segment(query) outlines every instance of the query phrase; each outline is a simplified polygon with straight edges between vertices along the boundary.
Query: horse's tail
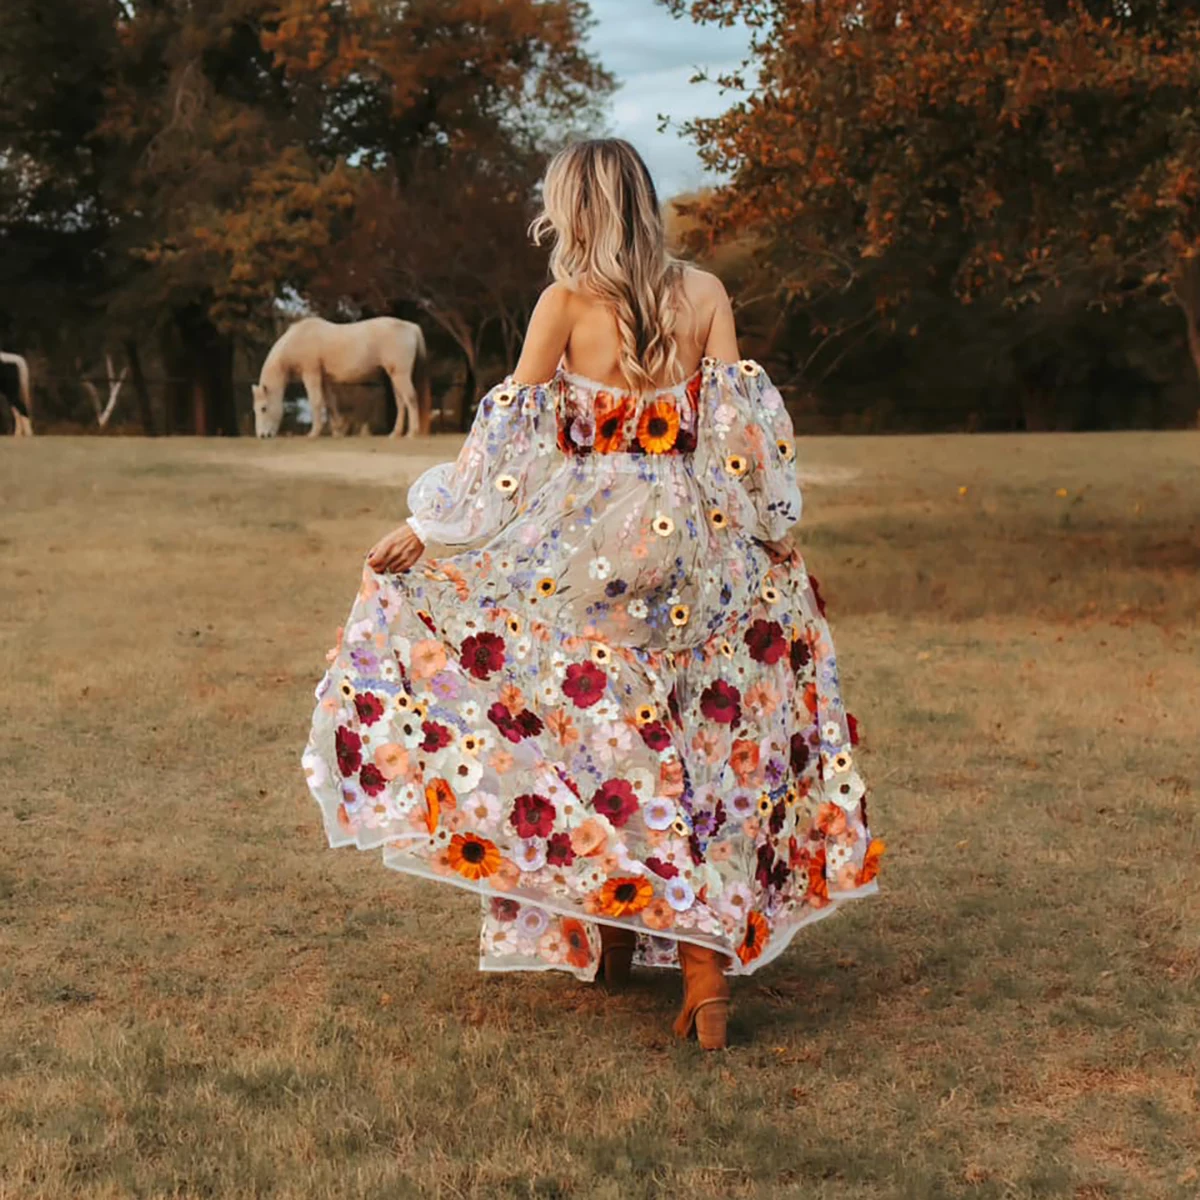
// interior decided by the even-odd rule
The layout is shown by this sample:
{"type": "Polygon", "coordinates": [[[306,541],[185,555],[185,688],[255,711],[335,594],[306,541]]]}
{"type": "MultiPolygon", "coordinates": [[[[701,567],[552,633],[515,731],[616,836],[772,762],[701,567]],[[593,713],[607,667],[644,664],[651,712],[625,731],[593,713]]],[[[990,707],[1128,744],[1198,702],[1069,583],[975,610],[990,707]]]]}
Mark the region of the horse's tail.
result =
{"type": "Polygon", "coordinates": [[[419,325],[415,325],[416,332],[415,336],[414,355],[412,374],[413,384],[418,396],[418,426],[420,434],[428,434],[431,430],[432,411],[431,376],[425,339],[423,331],[419,325]]]}

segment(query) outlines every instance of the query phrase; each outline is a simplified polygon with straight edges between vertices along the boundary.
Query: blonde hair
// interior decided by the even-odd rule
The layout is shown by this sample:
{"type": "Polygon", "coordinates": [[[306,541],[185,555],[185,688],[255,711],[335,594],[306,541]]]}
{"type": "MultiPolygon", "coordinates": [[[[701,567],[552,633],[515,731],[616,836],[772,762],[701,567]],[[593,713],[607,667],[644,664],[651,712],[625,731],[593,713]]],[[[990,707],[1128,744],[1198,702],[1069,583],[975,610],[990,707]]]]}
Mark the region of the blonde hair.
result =
{"type": "Polygon", "coordinates": [[[647,389],[674,381],[679,372],[675,332],[676,302],[683,265],[667,252],[663,220],[653,182],[644,162],[630,143],[619,139],[598,139],[576,142],[558,153],[549,164],[543,186],[543,210],[529,228],[536,245],[550,232],[554,237],[549,266],[554,279],[568,287],[590,293],[613,310],[620,338],[619,365],[627,384],[647,389]]]}

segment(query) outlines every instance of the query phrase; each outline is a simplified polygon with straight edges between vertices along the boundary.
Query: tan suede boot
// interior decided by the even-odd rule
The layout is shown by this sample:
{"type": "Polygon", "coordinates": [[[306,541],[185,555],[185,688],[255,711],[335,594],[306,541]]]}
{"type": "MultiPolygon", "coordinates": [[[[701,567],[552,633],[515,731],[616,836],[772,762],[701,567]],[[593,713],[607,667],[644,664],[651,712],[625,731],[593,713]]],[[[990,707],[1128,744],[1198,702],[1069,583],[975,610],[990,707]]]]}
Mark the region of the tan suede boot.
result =
{"type": "Polygon", "coordinates": [[[600,924],[599,931],[601,944],[600,963],[596,977],[597,982],[603,980],[609,988],[625,986],[630,980],[633,955],[636,947],[637,935],[633,929],[600,924]]]}
{"type": "Polygon", "coordinates": [[[683,1006],[674,1024],[674,1031],[678,1037],[687,1038],[694,1027],[701,1047],[706,1050],[724,1049],[726,1045],[726,1028],[729,1006],[729,984],[724,972],[730,964],[728,957],[708,948],[680,941],[678,945],[678,954],[684,982],[684,997],[683,1006]]]}

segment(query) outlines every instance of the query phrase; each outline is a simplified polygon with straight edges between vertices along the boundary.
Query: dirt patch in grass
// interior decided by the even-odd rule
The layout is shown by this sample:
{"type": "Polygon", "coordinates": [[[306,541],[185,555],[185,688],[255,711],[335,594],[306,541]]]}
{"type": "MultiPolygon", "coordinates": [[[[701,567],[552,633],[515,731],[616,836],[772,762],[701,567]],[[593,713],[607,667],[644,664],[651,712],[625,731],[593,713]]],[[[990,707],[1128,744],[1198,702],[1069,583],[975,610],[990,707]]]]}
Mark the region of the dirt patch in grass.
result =
{"type": "Polygon", "coordinates": [[[827,595],[849,700],[862,722],[875,829],[890,842],[881,897],[811,929],[778,964],[736,989],[732,1050],[710,1058],[670,1037],[678,978],[648,973],[618,996],[549,975],[481,976],[475,971],[476,906],[470,897],[385,873],[374,856],[327,849],[297,764],[325,651],[351,600],[364,548],[404,515],[402,487],[422,463],[451,457],[456,439],[439,439],[420,459],[400,445],[43,439],[0,447],[0,989],[0,1197],[528,1198],[1071,1198],[1195,1198],[1200,1167],[1200,1098],[1195,1075],[1200,1027],[1200,581],[1189,560],[1200,510],[1200,435],[806,440],[801,454],[843,481],[811,490],[801,543],[827,595]]]}

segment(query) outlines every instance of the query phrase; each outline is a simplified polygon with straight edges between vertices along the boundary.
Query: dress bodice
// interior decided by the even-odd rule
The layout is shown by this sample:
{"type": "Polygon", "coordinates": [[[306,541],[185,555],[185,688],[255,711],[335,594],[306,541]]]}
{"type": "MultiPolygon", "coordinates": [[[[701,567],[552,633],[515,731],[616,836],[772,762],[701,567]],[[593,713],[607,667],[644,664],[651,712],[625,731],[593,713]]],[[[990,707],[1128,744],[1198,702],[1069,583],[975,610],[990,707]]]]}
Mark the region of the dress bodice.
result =
{"type": "Polygon", "coordinates": [[[592,454],[689,455],[696,449],[698,412],[703,370],[701,366],[687,379],[670,387],[634,393],[561,369],[557,377],[561,389],[558,416],[558,446],[564,453],[578,457],[592,454]]]}

